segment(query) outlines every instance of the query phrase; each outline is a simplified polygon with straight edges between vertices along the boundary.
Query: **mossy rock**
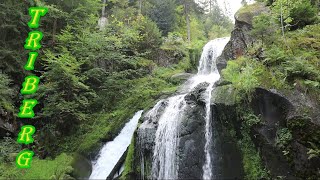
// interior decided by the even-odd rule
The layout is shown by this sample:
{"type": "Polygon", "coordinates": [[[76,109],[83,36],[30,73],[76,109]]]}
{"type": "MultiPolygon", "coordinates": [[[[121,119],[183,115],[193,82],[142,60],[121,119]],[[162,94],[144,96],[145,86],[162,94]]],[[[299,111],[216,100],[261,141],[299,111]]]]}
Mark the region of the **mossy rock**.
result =
{"type": "Polygon", "coordinates": [[[236,22],[237,21],[244,22],[252,25],[253,17],[258,15],[264,12],[266,13],[270,10],[263,4],[265,3],[258,3],[258,2],[251,5],[248,5],[241,8],[235,15],[236,22]]]}
{"type": "Polygon", "coordinates": [[[235,90],[232,84],[228,84],[230,85],[218,86],[213,90],[212,94],[212,98],[211,102],[215,104],[223,104],[228,106],[232,106],[235,105],[235,90]]]}

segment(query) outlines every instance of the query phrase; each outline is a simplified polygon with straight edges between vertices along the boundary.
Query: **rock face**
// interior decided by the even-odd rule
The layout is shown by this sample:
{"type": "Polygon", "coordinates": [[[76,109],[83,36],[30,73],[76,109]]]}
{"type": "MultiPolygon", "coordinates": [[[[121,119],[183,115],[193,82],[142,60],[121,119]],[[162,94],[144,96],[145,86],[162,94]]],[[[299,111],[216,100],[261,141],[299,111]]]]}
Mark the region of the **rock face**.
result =
{"type": "Polygon", "coordinates": [[[307,155],[308,148],[311,148],[310,143],[319,144],[320,132],[319,119],[317,118],[319,115],[318,106],[302,94],[296,93],[292,93],[296,96],[284,96],[275,91],[266,90],[261,88],[257,88],[252,103],[252,108],[256,115],[260,115],[262,118],[262,125],[254,127],[254,131],[256,134],[256,139],[254,140],[261,151],[262,156],[266,166],[274,177],[279,176],[283,176],[289,178],[299,177],[301,178],[320,177],[320,157],[315,157],[309,160],[307,155]],[[285,134],[280,132],[287,132],[293,136],[285,141],[282,140],[285,134]],[[307,107],[311,108],[307,114],[300,111],[302,109],[307,107]]]}
{"type": "MultiPolygon", "coordinates": [[[[234,100],[232,84],[221,84],[215,90],[215,95],[212,99],[213,105],[215,109],[216,118],[220,124],[220,128],[219,132],[225,135],[224,139],[230,140],[231,142],[237,140],[230,136],[230,126],[235,127],[241,127],[242,119],[237,116],[239,113],[236,106],[241,107],[247,111],[253,111],[256,116],[261,118],[261,123],[257,125],[252,126],[250,134],[252,140],[259,152],[264,165],[270,173],[271,177],[275,178],[280,176],[286,179],[307,178],[315,178],[320,176],[320,157],[314,157],[308,160],[308,152],[312,147],[310,143],[318,145],[320,137],[320,127],[318,123],[319,111],[319,104],[307,97],[302,93],[294,92],[289,95],[284,95],[274,90],[268,90],[261,88],[256,88],[251,102],[249,107],[244,106],[244,104],[237,104],[234,100]]],[[[236,138],[239,138],[240,131],[236,128],[234,133],[236,133],[236,138]]]]}
{"type": "MultiPolygon", "coordinates": [[[[206,142],[205,138],[205,118],[206,114],[205,107],[205,94],[208,83],[203,83],[195,87],[194,90],[185,96],[186,106],[183,113],[183,117],[180,124],[179,129],[178,161],[178,179],[202,179],[203,170],[202,168],[205,162],[205,156],[204,147],[206,142]]],[[[216,115],[214,115],[212,120],[213,138],[214,140],[211,149],[212,149],[213,171],[216,179],[235,178],[243,179],[243,171],[240,151],[239,151],[235,141],[230,137],[223,125],[219,121],[216,115]]],[[[146,178],[150,178],[151,170],[151,166],[155,136],[159,119],[168,103],[164,100],[156,105],[155,108],[147,113],[143,119],[143,122],[138,131],[139,141],[139,149],[140,161],[138,164],[142,165],[141,169],[143,169],[142,176],[146,178]]],[[[216,108],[212,104],[212,114],[215,114],[216,108]]]]}
{"type": "Polygon", "coordinates": [[[235,59],[240,56],[244,55],[246,53],[246,49],[251,46],[254,41],[254,40],[250,34],[250,30],[252,29],[252,25],[253,17],[258,15],[264,12],[268,12],[268,9],[262,4],[264,3],[255,3],[255,4],[247,6],[241,9],[236,13],[235,18],[235,27],[231,34],[230,40],[226,46],[221,56],[218,58],[217,63],[217,67],[219,71],[219,72],[226,67],[227,63],[228,60],[232,60],[235,59]]]}
{"type": "Polygon", "coordinates": [[[201,179],[203,171],[202,167],[205,161],[205,156],[204,152],[205,140],[204,136],[205,124],[205,98],[204,100],[203,95],[208,85],[207,83],[203,83],[198,86],[190,93],[186,95],[185,99],[187,103],[187,106],[185,110],[184,117],[182,121],[180,126],[179,153],[178,152],[179,158],[178,166],[179,164],[178,177],[180,179],[201,179]]]}

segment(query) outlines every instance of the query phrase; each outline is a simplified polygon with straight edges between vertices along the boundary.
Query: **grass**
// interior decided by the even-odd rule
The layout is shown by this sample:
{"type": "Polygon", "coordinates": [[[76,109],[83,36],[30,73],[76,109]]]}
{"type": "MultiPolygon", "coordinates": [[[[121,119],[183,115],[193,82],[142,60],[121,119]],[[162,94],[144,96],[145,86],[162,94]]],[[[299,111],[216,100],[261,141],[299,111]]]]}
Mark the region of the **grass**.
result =
{"type": "Polygon", "coordinates": [[[0,179],[67,179],[72,171],[71,163],[73,158],[67,154],[63,153],[55,158],[56,159],[50,159],[42,160],[35,157],[32,161],[31,168],[29,169],[18,169],[15,165],[14,163],[7,164],[1,163],[0,166],[0,179]]]}
{"type": "Polygon", "coordinates": [[[238,141],[238,144],[242,152],[243,160],[243,165],[245,173],[245,179],[264,179],[262,178],[268,179],[269,175],[262,163],[262,161],[259,154],[255,148],[254,145],[247,132],[243,131],[242,135],[244,135],[242,139],[238,141]]]}

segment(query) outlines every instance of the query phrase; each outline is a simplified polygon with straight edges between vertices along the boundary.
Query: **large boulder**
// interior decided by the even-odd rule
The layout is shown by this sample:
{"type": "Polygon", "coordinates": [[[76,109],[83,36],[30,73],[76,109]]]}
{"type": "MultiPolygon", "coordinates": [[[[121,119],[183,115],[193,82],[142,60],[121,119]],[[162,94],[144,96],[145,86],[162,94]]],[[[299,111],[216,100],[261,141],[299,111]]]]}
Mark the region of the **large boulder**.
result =
{"type": "Polygon", "coordinates": [[[260,125],[254,126],[253,130],[254,136],[252,137],[257,146],[260,150],[263,161],[273,177],[282,176],[288,178],[305,178],[320,177],[320,158],[318,157],[308,158],[309,156],[308,152],[310,148],[313,148],[310,143],[317,145],[319,145],[320,134],[319,115],[319,107],[317,103],[303,94],[294,90],[286,96],[274,90],[268,90],[257,87],[250,106],[257,116],[261,117],[262,121],[260,125]]]}
{"type": "Polygon", "coordinates": [[[220,71],[226,67],[228,59],[229,60],[233,60],[240,56],[244,55],[246,52],[247,48],[251,46],[253,44],[254,40],[250,33],[252,26],[253,17],[258,15],[262,13],[265,13],[269,11],[267,7],[262,3],[254,3],[254,4],[246,6],[242,8],[236,13],[235,18],[235,25],[234,29],[231,34],[230,40],[227,44],[220,57],[218,57],[217,62],[217,67],[219,71],[220,71]]]}
{"type": "Polygon", "coordinates": [[[195,87],[194,90],[185,96],[185,99],[187,103],[187,107],[185,109],[183,118],[181,122],[180,128],[179,141],[179,154],[178,152],[179,159],[178,166],[179,164],[178,177],[180,179],[201,179],[203,171],[202,167],[205,161],[205,155],[204,150],[205,142],[205,117],[206,113],[205,108],[205,98],[204,92],[206,92],[206,89],[209,84],[207,83],[203,83],[195,87]]]}

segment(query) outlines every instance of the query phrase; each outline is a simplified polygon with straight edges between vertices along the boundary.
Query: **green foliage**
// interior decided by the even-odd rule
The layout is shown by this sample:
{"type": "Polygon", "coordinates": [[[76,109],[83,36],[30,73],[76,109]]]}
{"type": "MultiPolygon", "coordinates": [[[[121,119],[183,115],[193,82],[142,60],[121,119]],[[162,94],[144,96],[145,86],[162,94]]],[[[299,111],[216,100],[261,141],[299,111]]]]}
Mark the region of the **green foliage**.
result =
{"type": "Polygon", "coordinates": [[[150,18],[155,22],[156,22],[160,30],[162,31],[163,35],[167,35],[168,33],[174,29],[176,21],[175,18],[175,5],[174,1],[170,0],[164,0],[160,1],[156,0],[155,1],[151,1],[152,5],[152,6],[148,11],[147,13],[150,18]]]}
{"type": "Polygon", "coordinates": [[[37,158],[33,158],[32,163],[32,165],[30,169],[18,169],[15,165],[15,163],[9,164],[0,164],[0,179],[49,179],[56,180],[69,179],[69,180],[73,179],[70,175],[73,169],[71,168],[72,157],[65,154],[62,154],[51,160],[50,159],[42,160],[37,158]]]}
{"type": "Polygon", "coordinates": [[[11,81],[7,75],[5,74],[0,73],[0,113],[4,115],[5,115],[4,112],[10,113],[14,112],[14,108],[12,100],[13,93],[14,93],[13,89],[10,88],[11,81]]]}
{"type": "Polygon", "coordinates": [[[9,137],[4,137],[3,140],[0,140],[0,163],[8,162],[13,161],[15,160],[15,156],[21,149],[21,147],[16,141],[9,137]]]}
{"type": "Polygon", "coordinates": [[[288,145],[292,139],[292,135],[289,129],[287,128],[281,128],[283,129],[279,129],[277,132],[276,142],[275,142],[277,147],[281,148],[285,148],[288,145]]]}
{"type": "Polygon", "coordinates": [[[280,18],[282,14],[285,27],[289,27],[289,29],[294,30],[296,29],[305,27],[307,25],[313,24],[317,19],[317,12],[316,7],[313,6],[310,2],[310,0],[278,0],[273,2],[272,10],[274,15],[278,18],[280,18]]]}
{"type": "Polygon", "coordinates": [[[129,176],[132,175],[135,173],[135,142],[135,137],[133,137],[130,145],[128,149],[127,155],[125,161],[124,167],[124,171],[120,179],[123,180],[128,179],[133,176],[129,176]]]}
{"type": "Polygon", "coordinates": [[[307,154],[309,155],[308,159],[311,159],[316,157],[320,157],[320,148],[319,148],[313,143],[309,142],[309,143],[311,146],[311,148],[309,148],[307,154]]]}
{"type": "Polygon", "coordinates": [[[255,115],[251,112],[247,113],[246,112],[243,116],[244,122],[246,125],[246,126],[250,128],[251,127],[254,125],[256,125],[260,123],[261,122],[261,118],[255,115]]]}
{"type": "Polygon", "coordinates": [[[261,83],[259,79],[265,69],[264,68],[258,61],[252,60],[243,57],[235,61],[229,61],[227,67],[227,68],[222,71],[223,78],[227,81],[229,81],[234,85],[236,92],[237,96],[237,100],[241,100],[241,99],[250,97],[251,93],[253,92],[255,88],[259,86],[261,83]]]}
{"type": "Polygon", "coordinates": [[[237,142],[242,152],[243,164],[245,175],[245,179],[268,179],[269,175],[262,163],[262,161],[259,154],[255,148],[254,145],[247,132],[243,131],[242,132],[243,138],[237,142]]]}
{"type": "Polygon", "coordinates": [[[271,14],[263,13],[258,16],[255,16],[253,20],[253,28],[251,32],[254,37],[258,38],[264,43],[269,43],[273,41],[273,39],[269,37],[273,37],[272,35],[275,33],[276,29],[275,25],[271,16],[269,15],[271,14]]]}

